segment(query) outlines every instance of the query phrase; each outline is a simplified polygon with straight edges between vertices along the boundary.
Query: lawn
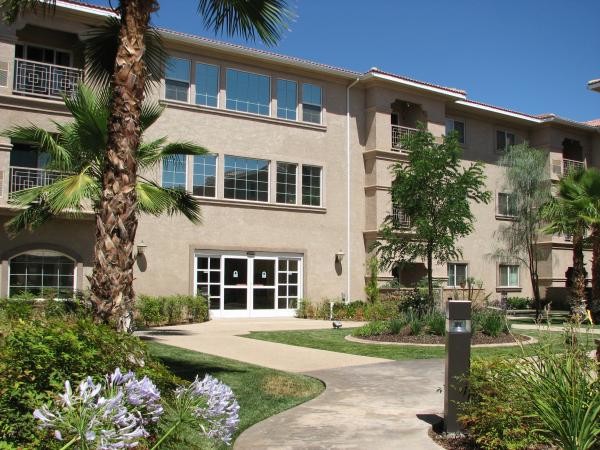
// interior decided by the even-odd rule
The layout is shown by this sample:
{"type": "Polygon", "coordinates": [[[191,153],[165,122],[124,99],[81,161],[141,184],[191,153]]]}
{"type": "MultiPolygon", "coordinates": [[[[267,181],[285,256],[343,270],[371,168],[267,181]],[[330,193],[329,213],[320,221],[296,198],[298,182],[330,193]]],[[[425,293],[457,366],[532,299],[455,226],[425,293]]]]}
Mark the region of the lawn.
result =
{"type": "MultiPolygon", "coordinates": [[[[352,332],[351,327],[337,330],[331,329],[263,332],[252,332],[244,337],[292,345],[352,354],[396,360],[439,358],[445,357],[445,347],[429,347],[363,344],[346,341],[344,337],[352,332]]],[[[539,339],[541,344],[524,345],[522,350],[520,346],[479,348],[472,348],[472,355],[477,357],[508,356],[518,356],[531,351],[538,345],[558,346],[564,340],[563,333],[553,332],[526,331],[526,334],[539,339]]],[[[587,335],[580,337],[580,342],[585,342],[589,348],[593,348],[593,339],[587,335]]],[[[517,332],[524,333],[524,329],[517,332]]]]}
{"type": "Polygon", "coordinates": [[[258,422],[276,414],[313,398],[320,394],[324,389],[323,383],[316,379],[301,375],[284,372],[170,346],[153,342],[147,342],[151,354],[163,362],[176,376],[192,381],[196,375],[202,377],[208,373],[229,385],[235,393],[240,406],[240,424],[236,437],[245,429],[258,422]]]}

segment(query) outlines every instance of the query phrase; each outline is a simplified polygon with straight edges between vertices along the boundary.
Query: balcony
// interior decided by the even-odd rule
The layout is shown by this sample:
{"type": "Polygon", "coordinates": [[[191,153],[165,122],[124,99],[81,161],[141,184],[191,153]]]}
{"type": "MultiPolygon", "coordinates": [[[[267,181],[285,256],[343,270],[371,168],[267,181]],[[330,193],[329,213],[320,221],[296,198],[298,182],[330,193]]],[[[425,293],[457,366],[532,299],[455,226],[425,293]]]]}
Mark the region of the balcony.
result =
{"type": "Polygon", "coordinates": [[[37,187],[46,186],[54,182],[62,176],[61,172],[35,168],[10,166],[9,193],[13,193],[27,189],[37,187]]]}
{"type": "Polygon", "coordinates": [[[395,227],[409,229],[411,225],[410,217],[400,208],[395,205],[392,210],[392,216],[393,222],[395,227]]]}
{"type": "Polygon", "coordinates": [[[16,58],[15,63],[14,85],[13,89],[14,93],[52,98],[60,98],[64,95],[70,96],[75,91],[77,84],[83,79],[83,70],[75,68],[43,63],[16,58]]]}
{"type": "Polygon", "coordinates": [[[568,175],[570,173],[580,170],[585,170],[586,166],[584,161],[580,161],[563,158],[561,159],[556,159],[552,160],[552,175],[559,177],[563,177],[568,175]]]}
{"type": "Polygon", "coordinates": [[[391,125],[392,135],[392,151],[399,152],[404,152],[402,145],[402,139],[408,136],[415,134],[418,130],[416,128],[412,128],[399,125],[391,125]]]}

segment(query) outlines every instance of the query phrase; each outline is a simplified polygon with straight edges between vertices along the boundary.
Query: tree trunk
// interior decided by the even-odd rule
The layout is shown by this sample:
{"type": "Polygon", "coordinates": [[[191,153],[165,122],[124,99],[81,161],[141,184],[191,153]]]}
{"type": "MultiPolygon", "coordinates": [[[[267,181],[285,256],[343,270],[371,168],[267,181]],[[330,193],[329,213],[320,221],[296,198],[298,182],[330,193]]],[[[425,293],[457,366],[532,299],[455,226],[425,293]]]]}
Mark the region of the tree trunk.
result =
{"type": "Polygon", "coordinates": [[[596,324],[600,323],[600,224],[593,224],[591,228],[592,250],[592,294],[590,302],[590,308],[595,325],[596,324]]]}
{"type": "Polygon", "coordinates": [[[148,27],[150,16],[157,6],[155,0],[120,0],[121,25],[112,85],[111,109],[108,124],[108,143],[104,169],[102,198],[96,216],[95,262],[91,279],[91,298],[98,321],[114,324],[119,331],[129,331],[131,327],[131,315],[134,299],[133,283],[134,243],[138,221],[136,213],[137,198],[135,189],[137,168],[136,155],[141,136],[140,120],[141,108],[144,97],[145,70],[142,58],[145,50],[144,35],[148,27]]]}
{"type": "Polygon", "coordinates": [[[432,256],[433,251],[430,244],[427,248],[427,266],[428,288],[428,306],[429,310],[432,310],[434,305],[433,288],[432,270],[433,254],[432,256]]]}
{"type": "Polygon", "coordinates": [[[533,243],[528,246],[529,267],[530,279],[532,287],[533,294],[536,311],[536,320],[539,320],[541,316],[541,298],[539,288],[539,277],[537,271],[537,262],[536,245],[537,244],[533,243]]]}
{"type": "Polygon", "coordinates": [[[577,316],[581,319],[585,312],[586,299],[585,286],[585,273],[583,249],[583,242],[584,240],[582,227],[577,226],[573,235],[573,263],[573,268],[571,282],[570,297],[571,311],[572,315],[577,316]]]}

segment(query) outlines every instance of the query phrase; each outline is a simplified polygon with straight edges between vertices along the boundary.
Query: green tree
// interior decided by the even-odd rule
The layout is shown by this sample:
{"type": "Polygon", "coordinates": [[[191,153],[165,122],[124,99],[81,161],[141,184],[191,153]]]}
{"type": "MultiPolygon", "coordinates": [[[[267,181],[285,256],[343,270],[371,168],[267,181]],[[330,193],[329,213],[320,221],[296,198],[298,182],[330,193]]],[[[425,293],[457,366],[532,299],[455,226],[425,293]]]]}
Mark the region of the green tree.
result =
{"type": "MultiPolygon", "coordinates": [[[[151,16],[159,10],[160,4],[159,0],[119,0],[116,10],[120,20],[115,57],[112,63],[110,113],[108,120],[108,136],[102,170],[102,183],[96,232],[94,269],[90,281],[93,301],[100,309],[98,314],[106,320],[117,315],[117,329],[125,331],[127,322],[121,319],[129,317],[134,298],[133,283],[133,252],[138,219],[135,213],[137,206],[137,153],[141,140],[142,129],[141,116],[147,78],[149,73],[145,55],[151,16]]],[[[238,34],[251,40],[258,37],[268,44],[273,44],[278,41],[292,16],[286,0],[198,0],[198,11],[207,28],[230,35],[238,34]]],[[[24,11],[35,8],[52,9],[56,0],[0,0],[0,6],[5,20],[11,24],[24,11]]],[[[88,60],[87,65],[99,65],[99,60],[88,60]]]]}
{"type": "MultiPolygon", "coordinates": [[[[106,156],[105,150],[108,139],[108,125],[110,94],[107,90],[95,92],[81,84],[73,97],[63,99],[67,108],[75,119],[70,123],[54,123],[55,130],[49,131],[34,125],[12,127],[1,134],[15,140],[30,142],[48,155],[47,169],[59,171],[61,175],[48,185],[30,188],[11,194],[10,203],[23,209],[5,224],[7,230],[12,236],[24,230],[33,230],[57,215],[77,217],[90,208],[96,215],[97,222],[101,218],[103,170],[106,156]]],[[[155,215],[180,213],[194,223],[199,223],[201,219],[199,201],[183,189],[166,188],[138,174],[135,187],[137,195],[134,212],[136,216],[140,213],[155,215]]],[[[176,155],[202,155],[207,153],[206,149],[188,142],[167,142],[167,138],[162,138],[141,142],[136,153],[136,165],[142,169],[150,171],[166,158],[176,155]]],[[[155,103],[146,102],[141,108],[140,125],[142,133],[156,122],[162,113],[163,107],[155,103]]],[[[103,312],[104,301],[97,309],[103,312]]]]}
{"type": "Polygon", "coordinates": [[[389,268],[399,262],[411,262],[417,259],[426,260],[429,304],[433,305],[433,285],[432,268],[434,260],[440,264],[459,258],[463,253],[457,245],[457,240],[472,233],[474,217],[470,206],[471,202],[487,204],[491,199],[491,193],[485,189],[484,165],[478,161],[465,167],[460,158],[462,151],[455,132],[445,137],[442,143],[436,143],[434,136],[421,125],[416,133],[403,139],[402,144],[408,155],[408,163],[399,162],[393,166],[394,180],[391,187],[391,203],[410,218],[410,229],[407,229],[391,214],[386,218],[380,229],[380,237],[374,245],[383,268],[389,268]]]}
{"type": "Polygon", "coordinates": [[[558,192],[558,196],[554,197],[541,208],[542,219],[550,223],[543,231],[549,234],[572,234],[573,250],[573,268],[570,281],[571,287],[569,294],[572,314],[580,316],[585,313],[586,301],[585,283],[586,273],[584,261],[584,237],[589,227],[587,223],[582,217],[582,205],[580,201],[582,192],[581,185],[581,180],[584,171],[577,171],[560,180],[558,192]]]}
{"type": "Polygon", "coordinates": [[[524,263],[528,269],[536,307],[536,314],[539,318],[541,310],[541,301],[539,285],[538,264],[541,257],[539,245],[539,239],[541,230],[545,224],[541,212],[541,207],[551,199],[551,183],[547,163],[547,154],[524,143],[510,147],[500,159],[499,164],[505,168],[505,189],[513,195],[515,200],[516,216],[509,224],[499,228],[497,235],[503,246],[495,252],[495,258],[506,259],[516,259],[524,263]]]}

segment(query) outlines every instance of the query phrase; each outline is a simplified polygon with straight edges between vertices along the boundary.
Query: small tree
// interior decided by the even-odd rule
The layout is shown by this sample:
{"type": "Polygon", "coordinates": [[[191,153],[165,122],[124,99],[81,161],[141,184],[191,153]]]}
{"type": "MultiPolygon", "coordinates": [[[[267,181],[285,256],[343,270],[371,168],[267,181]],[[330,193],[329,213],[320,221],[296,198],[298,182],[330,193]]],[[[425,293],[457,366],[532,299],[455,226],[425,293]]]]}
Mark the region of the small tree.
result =
{"type": "Polygon", "coordinates": [[[457,240],[470,234],[473,230],[474,217],[470,208],[470,201],[487,204],[491,198],[491,193],[485,189],[485,177],[482,163],[476,162],[464,168],[460,159],[462,151],[455,133],[445,137],[442,143],[436,143],[433,135],[421,125],[414,135],[405,137],[401,143],[408,154],[408,163],[399,162],[393,166],[394,180],[391,187],[392,204],[410,218],[410,229],[395,219],[393,212],[386,218],[380,230],[380,238],[374,245],[383,268],[389,268],[398,262],[411,262],[417,259],[425,260],[427,268],[428,300],[433,307],[433,286],[432,267],[434,259],[439,265],[462,256],[462,251],[457,246],[457,240]]]}
{"type": "Polygon", "coordinates": [[[509,224],[499,229],[497,235],[504,246],[496,250],[495,257],[502,259],[516,259],[522,262],[528,267],[536,308],[536,316],[539,317],[541,310],[541,300],[539,286],[538,263],[540,256],[538,243],[541,230],[544,225],[544,221],[541,211],[542,206],[551,200],[551,183],[547,166],[547,154],[524,143],[510,147],[506,153],[500,158],[499,164],[505,167],[505,189],[514,195],[516,211],[516,216],[509,224]]]}
{"type": "Polygon", "coordinates": [[[369,278],[367,283],[365,287],[365,292],[367,296],[367,300],[371,303],[375,303],[379,300],[379,296],[380,292],[378,282],[379,262],[376,256],[374,256],[368,259],[369,278]]]}

